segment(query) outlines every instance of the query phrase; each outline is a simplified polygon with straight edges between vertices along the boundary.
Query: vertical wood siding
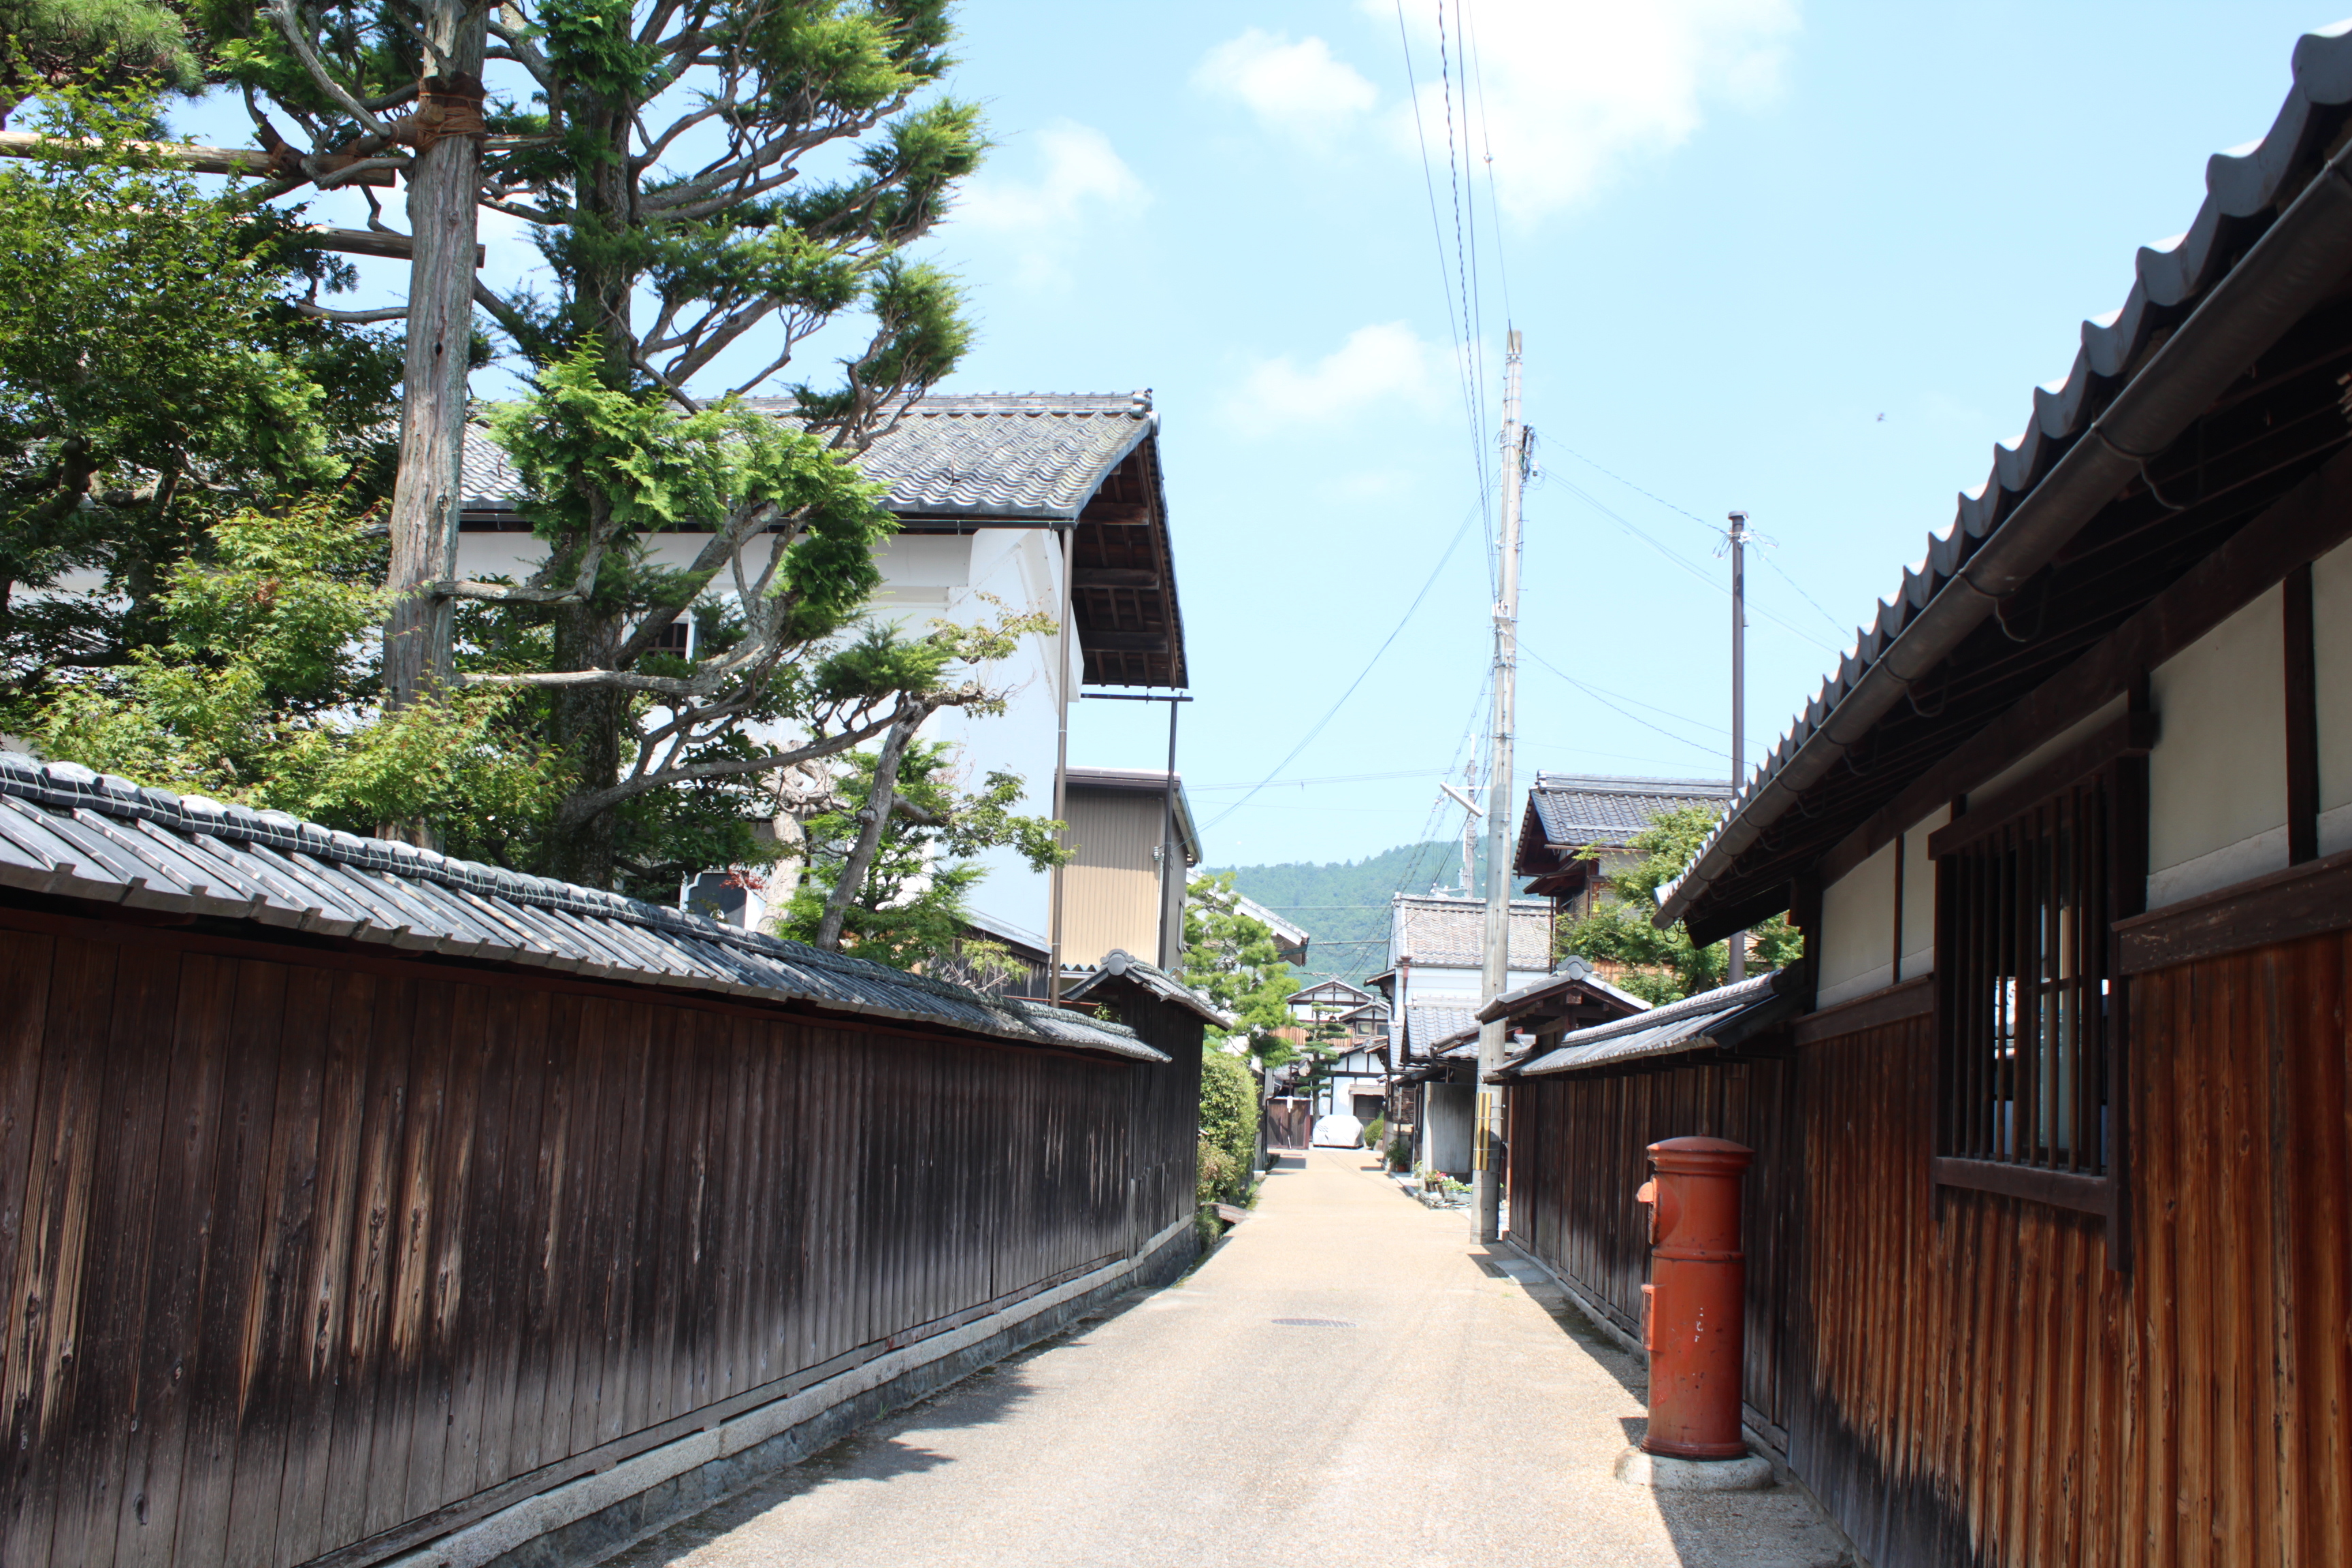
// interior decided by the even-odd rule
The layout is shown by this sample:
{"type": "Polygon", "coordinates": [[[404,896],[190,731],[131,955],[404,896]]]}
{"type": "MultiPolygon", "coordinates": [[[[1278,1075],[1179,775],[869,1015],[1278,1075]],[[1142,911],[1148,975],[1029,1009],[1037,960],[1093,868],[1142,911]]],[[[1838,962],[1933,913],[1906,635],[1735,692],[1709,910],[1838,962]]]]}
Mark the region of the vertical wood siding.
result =
{"type": "Polygon", "coordinates": [[[1173,1015],[1136,1022],[1176,1058],[1165,1068],[835,1026],[625,993],[556,994],[436,967],[225,957],[143,931],[129,942],[11,930],[0,934],[0,1279],[11,1290],[0,1379],[0,1561],[8,1566],[365,1563],[464,1517],[693,1428],[1127,1253],[1192,1208],[1199,1026],[1173,1015]]]}
{"type": "Polygon", "coordinates": [[[1645,1261],[1635,1205],[1643,1142],[1684,1131],[1732,1136],[1759,1151],[1747,1193],[1750,1292],[1748,1399],[1784,1431],[1790,1463],[1876,1564],[2341,1566],[2352,1563],[2352,1078],[2345,978],[2352,940],[2337,934],[2180,966],[2133,981],[2131,1043],[2133,1272],[2112,1272],[2101,1220],[2011,1197],[1934,1187],[1929,1178],[1933,1035],[1924,1017],[1806,1047],[1793,1060],[1556,1079],[1522,1088],[1512,1209],[1520,1241],[1630,1321],[1645,1261]]]}

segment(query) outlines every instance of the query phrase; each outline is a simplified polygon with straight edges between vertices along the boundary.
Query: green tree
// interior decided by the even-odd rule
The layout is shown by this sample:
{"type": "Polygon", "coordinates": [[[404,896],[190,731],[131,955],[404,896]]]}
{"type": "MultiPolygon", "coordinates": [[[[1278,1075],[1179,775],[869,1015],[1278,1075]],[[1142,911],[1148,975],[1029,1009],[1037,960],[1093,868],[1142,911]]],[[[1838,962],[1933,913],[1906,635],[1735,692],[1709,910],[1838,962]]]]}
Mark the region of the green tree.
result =
{"type": "Polygon", "coordinates": [[[56,142],[45,155],[0,167],[0,668],[12,705],[34,700],[56,672],[110,666],[168,636],[156,613],[175,566],[204,542],[210,522],[242,509],[276,507],[333,488],[355,511],[374,495],[385,455],[378,431],[397,372],[395,350],[379,333],[299,315],[297,299],[345,281],[344,270],[283,245],[284,227],[231,197],[212,196],[133,143],[152,128],[147,103],[68,91],[48,93],[29,119],[56,142]],[[100,592],[68,595],[59,588],[73,573],[101,577],[100,592]]]}
{"type": "Polygon", "coordinates": [[[1296,1058],[1298,1047],[1279,1033],[1295,1027],[1286,999],[1296,988],[1293,973],[1281,955],[1271,928],[1240,910],[1232,872],[1202,878],[1190,884],[1184,913],[1183,980],[1237,1020],[1232,1032],[1211,1031],[1217,1041],[1239,1037],[1261,1067],[1279,1067],[1296,1058]]]}
{"type": "Polygon", "coordinates": [[[559,761],[510,724],[508,696],[486,690],[452,702],[385,714],[373,704],[378,683],[376,626],[386,610],[381,535],[320,500],[277,513],[235,513],[208,529],[204,549],[171,567],[157,606],[166,640],[134,649],[122,664],[55,685],[25,728],[44,754],[187,793],[275,809],[363,835],[383,821],[439,815],[468,825],[459,852],[496,862],[507,842],[528,836],[563,784],[559,761]]]}
{"type": "Polygon", "coordinates": [[[1055,840],[1061,824],[1014,812],[1024,781],[1009,773],[992,773],[976,790],[958,788],[951,747],[913,741],[896,767],[896,787],[878,821],[871,815],[879,753],[854,752],[832,805],[803,824],[803,842],[782,848],[806,865],[793,896],[776,921],[778,934],[817,942],[829,911],[838,910],[843,921],[835,945],[896,967],[985,961],[989,949],[971,953],[963,939],[967,896],[986,872],[971,858],[988,848],[1011,846],[1034,870],[1045,870],[1067,858],[1055,840]],[[834,897],[869,825],[877,829],[859,885],[851,898],[834,897]]]}
{"type": "Polygon", "coordinates": [[[299,165],[321,181],[415,170],[454,135],[479,142],[478,204],[533,225],[548,268],[537,287],[473,296],[540,378],[528,471],[544,563],[523,583],[441,580],[420,584],[431,596],[501,608],[523,625],[495,638],[507,654],[533,649],[538,667],[489,670],[453,654],[457,680],[539,687],[545,730],[573,779],[544,843],[552,872],[606,886],[674,857],[629,837],[669,815],[630,803],[712,777],[772,775],[809,760],[803,747],[751,744],[746,735],[794,729],[831,754],[879,737],[939,694],[936,688],[898,689],[845,732],[803,705],[804,677],[870,590],[868,552],[887,521],[869,503],[856,542],[840,477],[854,454],[958,362],[970,338],[954,279],[905,252],[935,225],[983,147],[975,109],[928,93],[950,66],[948,0],[703,0],[644,8],[617,0],[530,0],[489,11],[484,70],[529,84],[527,103],[482,100],[460,60],[428,58],[417,17],[439,26],[446,7],[277,1],[263,14],[206,16],[221,70],[246,93],[263,147],[283,146],[289,123],[310,141],[299,165]],[[756,436],[730,400],[781,377],[812,333],[860,321],[862,340],[832,384],[783,386],[800,426],[756,436]],[[737,635],[680,671],[664,639],[707,595],[733,598],[737,635]],[[658,568],[645,547],[652,531],[686,522],[709,530],[707,545],[683,571],[658,568]],[[756,341],[759,360],[714,387],[722,353],[756,341]],[[740,446],[753,459],[722,477],[713,451],[740,446]],[[680,470],[695,471],[696,496],[665,490],[680,470]]]}
{"type": "MultiPolygon", "coordinates": [[[[1629,842],[1630,861],[1606,877],[1607,900],[1591,916],[1562,921],[1555,937],[1562,952],[1598,961],[1612,961],[1626,966],[1617,984],[1653,1004],[1663,1004],[1721,985],[1727,967],[1727,944],[1720,942],[1701,948],[1693,943],[1681,921],[1663,931],[1651,922],[1656,889],[1682,873],[1713,830],[1717,815],[1708,807],[1695,805],[1663,814],[1629,842]]],[[[1802,956],[1802,937],[1782,916],[1777,916],[1750,931],[1751,951],[1763,969],[1779,969],[1802,956]]],[[[1586,849],[1579,858],[1599,862],[1602,852],[1586,849]]]]}
{"type": "Polygon", "coordinates": [[[189,40],[179,8],[152,0],[0,0],[0,129],[23,102],[40,92],[86,85],[93,78],[116,89],[194,91],[203,84],[199,50],[189,40]]]}

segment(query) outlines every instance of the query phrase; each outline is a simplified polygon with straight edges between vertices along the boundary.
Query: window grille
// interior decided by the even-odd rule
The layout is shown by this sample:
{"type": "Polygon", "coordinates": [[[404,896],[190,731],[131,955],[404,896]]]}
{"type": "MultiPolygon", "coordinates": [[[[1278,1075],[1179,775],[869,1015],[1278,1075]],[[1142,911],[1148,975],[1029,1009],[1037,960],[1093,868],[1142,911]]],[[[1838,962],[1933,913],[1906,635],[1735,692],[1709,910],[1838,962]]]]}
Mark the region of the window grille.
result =
{"type": "Polygon", "coordinates": [[[1968,825],[1966,843],[1939,855],[1937,942],[1942,1038],[1939,1143],[1948,1157],[2096,1177],[2108,1173],[2108,1057],[2119,1041],[2121,990],[2111,975],[2110,927],[2117,916],[2115,870],[2119,770],[2113,763],[1993,826],[1968,825]]]}

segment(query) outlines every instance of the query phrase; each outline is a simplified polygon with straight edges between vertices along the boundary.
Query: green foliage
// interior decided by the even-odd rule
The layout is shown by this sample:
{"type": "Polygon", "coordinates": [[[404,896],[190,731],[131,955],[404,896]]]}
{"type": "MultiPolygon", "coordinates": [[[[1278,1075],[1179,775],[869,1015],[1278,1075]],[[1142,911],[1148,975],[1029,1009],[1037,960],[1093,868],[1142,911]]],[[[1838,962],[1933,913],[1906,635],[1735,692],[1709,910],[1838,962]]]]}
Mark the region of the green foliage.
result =
{"type": "MultiPolygon", "coordinates": [[[[1263,922],[1240,911],[1230,872],[1196,880],[1189,888],[1184,914],[1183,980],[1238,1021],[1235,1032],[1262,1067],[1278,1067],[1296,1058],[1296,1047],[1275,1032],[1294,1025],[1285,999],[1296,989],[1290,969],[1280,955],[1272,931],[1263,922]]],[[[1232,1037],[1213,1029],[1212,1037],[1220,1041],[1232,1037]]]]}
{"type": "Polygon", "coordinates": [[[32,696],[55,669],[119,663],[131,648],[160,638],[156,601],[174,565],[202,541],[207,522],[242,508],[273,508],[339,486],[347,509],[363,505],[384,458],[376,429],[398,374],[397,349],[381,334],[302,319],[288,306],[289,294],[317,283],[278,247],[275,223],[257,220],[234,199],[205,196],[190,176],[164,169],[128,143],[147,132],[148,105],[63,90],[45,96],[31,121],[44,133],[85,140],[53,155],[0,164],[0,668],[19,697],[32,696]],[[103,592],[72,596],[51,591],[73,572],[100,574],[103,592]]]}
{"type": "Polygon", "coordinates": [[[1405,1134],[1399,1132],[1389,1138],[1386,1152],[1389,1169],[1395,1171],[1404,1171],[1410,1167],[1412,1161],[1412,1142],[1405,1134]]]}
{"type": "Polygon", "coordinates": [[[385,821],[463,822],[473,855],[494,859],[499,842],[543,818],[563,781],[548,758],[506,723],[507,697],[487,693],[383,718],[373,708],[378,640],[369,635],[385,612],[381,542],[322,501],[276,513],[237,513],[211,526],[202,555],[173,567],[159,606],[166,639],[134,650],[125,665],[60,682],[29,715],[28,734],[44,754],[183,792],[279,810],[349,831],[371,835],[385,821]]]}
{"type": "MultiPolygon", "coordinates": [[[[1353,862],[1265,864],[1230,868],[1237,891],[1276,910],[1313,935],[1309,959],[1316,973],[1299,978],[1293,990],[1328,975],[1359,984],[1385,966],[1391,897],[1396,893],[1424,894],[1439,880],[1453,889],[1458,883],[1460,843],[1456,838],[1400,846],[1353,862]]],[[[1483,879],[1485,839],[1482,834],[1476,843],[1475,868],[1483,879]]]]}
{"type": "MultiPolygon", "coordinates": [[[[899,764],[897,790],[901,807],[893,811],[862,888],[845,919],[843,946],[860,956],[902,968],[973,961],[975,945],[961,940],[968,896],[985,870],[970,858],[987,848],[1011,845],[1034,869],[1045,870],[1067,857],[1055,841],[1060,824],[1014,812],[1024,781],[1009,773],[992,773],[976,791],[959,787],[950,747],[919,741],[910,743],[899,764]]],[[[835,806],[804,823],[806,869],[775,924],[778,934],[813,942],[823,919],[826,900],[857,837],[874,786],[877,753],[854,752],[835,806]]]]}
{"type": "Polygon", "coordinates": [[[26,99],[40,91],[71,88],[93,78],[124,87],[185,92],[196,91],[203,80],[197,51],[188,37],[177,7],[152,0],[0,0],[0,126],[26,99]]]}
{"type": "Polygon", "coordinates": [[[1197,1187],[1198,1202],[1245,1203],[1250,1192],[1260,1113],[1257,1080],[1242,1058],[1211,1044],[1203,1050],[1200,1115],[1200,1162],[1197,1187]]]}
{"type": "MultiPolygon", "coordinates": [[[[1563,952],[1627,965],[1617,984],[1654,1004],[1665,1004],[1722,984],[1727,963],[1727,944],[1695,947],[1681,921],[1663,931],[1650,921],[1657,888],[1682,873],[1713,830],[1717,813],[1704,805],[1693,805],[1661,815],[1630,842],[1631,861],[1607,876],[1608,900],[1591,916],[1563,921],[1556,937],[1563,952]]],[[[1750,932],[1759,969],[1778,969],[1801,956],[1801,936],[1780,915],[1750,932]]],[[[1600,861],[1600,852],[1584,851],[1580,858],[1600,861]]]]}
{"type": "Polygon", "coordinates": [[[1383,1118],[1377,1117],[1363,1128],[1360,1136],[1360,1146],[1369,1150],[1381,1150],[1385,1142],[1385,1122],[1383,1118]]]}

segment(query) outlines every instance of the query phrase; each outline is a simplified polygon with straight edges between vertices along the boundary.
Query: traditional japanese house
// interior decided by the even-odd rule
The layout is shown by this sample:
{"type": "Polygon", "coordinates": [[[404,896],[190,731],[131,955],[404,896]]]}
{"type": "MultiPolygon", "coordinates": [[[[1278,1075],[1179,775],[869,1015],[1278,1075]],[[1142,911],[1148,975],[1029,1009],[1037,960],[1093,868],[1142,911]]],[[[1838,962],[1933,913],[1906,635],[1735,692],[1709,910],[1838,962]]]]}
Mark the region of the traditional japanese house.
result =
{"type": "MultiPolygon", "coordinates": [[[[867,611],[875,620],[919,633],[934,618],[977,622],[1008,610],[1045,614],[1069,635],[1025,635],[992,676],[1006,695],[1003,711],[982,715],[951,708],[930,717],[922,738],[953,743],[971,778],[1004,771],[1025,782],[1017,810],[1054,816],[1058,728],[1079,687],[1182,688],[1188,677],[1157,411],[1148,392],[1130,395],[932,395],[915,400],[856,459],[898,525],[875,553],[882,582],[867,611]]],[[[462,576],[528,578],[544,558],[521,474],[480,423],[467,432],[458,562],[462,576]]],[[[971,890],[971,902],[990,922],[1050,934],[1050,879],[1007,847],[978,856],[990,874],[971,890]]],[[[708,543],[709,529],[688,524],[656,534],[646,546],[650,563],[683,570],[708,543]]],[[[669,626],[661,647],[691,658],[698,632],[691,613],[669,626]]],[[[1090,963],[1116,945],[1156,953],[1156,939],[1124,931],[1082,955],[1090,963]]],[[[748,398],[744,408],[789,424],[798,416],[790,399],[748,398]]],[[[723,602],[730,581],[723,572],[712,594],[723,602]]]]}
{"type": "Polygon", "coordinates": [[[1663,815],[1696,806],[1718,814],[1732,797],[1732,786],[1722,781],[1597,776],[1539,773],[1528,793],[1515,852],[1513,872],[1528,879],[1527,893],[1551,900],[1557,917],[1588,917],[1599,908],[1606,878],[1627,861],[1630,842],[1663,815]]]}
{"type": "MultiPolygon", "coordinates": [[[[1413,1086],[1399,1122],[1414,1127],[1415,1161],[1454,1171],[1437,1157],[1461,1160],[1459,1170],[1468,1170],[1470,1128],[1476,1089],[1471,1075],[1411,1076],[1436,1062],[1436,1046],[1471,1026],[1482,997],[1486,908],[1484,901],[1448,895],[1393,895],[1385,969],[1367,983],[1388,1002],[1392,1023],[1388,1063],[1394,1076],[1413,1086]]],[[[1552,935],[1549,905],[1536,900],[1513,900],[1508,922],[1507,984],[1513,987],[1540,980],[1551,973],[1552,935]]]]}
{"type": "MultiPolygon", "coordinates": [[[[1475,1094],[1481,1025],[1497,1019],[1507,1024],[1507,1057],[1513,1065],[1550,1047],[1564,1031],[1643,1013],[1649,1005],[1607,982],[1591,962],[1571,954],[1553,973],[1507,992],[1484,1005],[1461,1011],[1455,1028],[1431,1040],[1423,1060],[1398,1074],[1398,1083],[1407,1096],[1441,1092],[1429,1102],[1451,1110],[1465,1092],[1475,1094]]],[[[1433,1118],[1421,1162],[1463,1180],[1474,1167],[1473,1117],[1441,1113],[1433,1118]]]]}
{"type": "Polygon", "coordinates": [[[592,1561],[1126,1291],[1179,1271],[1198,1250],[1193,1220],[1202,1029],[1214,1012],[1143,965],[1110,966],[1081,992],[1123,1021],[991,996],[667,909],[0,752],[0,1277],[11,1331],[1,1365],[0,1560],[11,1567],[592,1561]]]}
{"type": "Polygon", "coordinates": [[[1797,1016],[1773,1029],[1669,1028],[1640,1054],[1570,1035],[1550,1073],[1526,1063],[1513,1089],[1513,1239],[1621,1320],[1638,1312],[1643,1145],[1672,1134],[1719,1134],[1756,1149],[1747,1187],[1748,1418],[1874,1563],[1885,1564],[2342,1564],[2352,1559],[2352,30],[2304,37],[2289,96],[2263,140],[2209,163],[2206,202],[2182,237],[2138,254],[2136,283],[2117,313],[2085,324],[2071,374],[2035,392],[2028,430],[1926,552],[1662,904],[1708,942],[1788,910],[1807,939],[1802,968],[1751,985],[1793,1000],[1797,1016]]]}

